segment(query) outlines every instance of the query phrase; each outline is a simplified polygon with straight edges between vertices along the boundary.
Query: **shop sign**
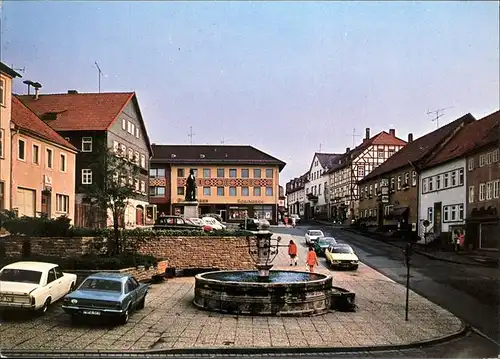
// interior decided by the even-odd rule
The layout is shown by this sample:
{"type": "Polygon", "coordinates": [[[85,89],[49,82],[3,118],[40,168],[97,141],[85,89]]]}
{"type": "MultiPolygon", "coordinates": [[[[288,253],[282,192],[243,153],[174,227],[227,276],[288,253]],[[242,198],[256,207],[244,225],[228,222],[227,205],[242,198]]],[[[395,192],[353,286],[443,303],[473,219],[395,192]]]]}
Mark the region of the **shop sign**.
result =
{"type": "Polygon", "coordinates": [[[264,201],[262,200],[237,200],[237,203],[242,204],[264,204],[264,201]]]}
{"type": "Polygon", "coordinates": [[[382,203],[389,203],[389,196],[387,195],[382,195],[382,203]]]}
{"type": "MultiPolygon", "coordinates": [[[[206,199],[197,199],[196,201],[199,203],[208,203],[208,200],[206,199]]],[[[184,202],[185,200],[184,198],[180,197],[181,198],[177,198],[177,202],[184,202]]]]}

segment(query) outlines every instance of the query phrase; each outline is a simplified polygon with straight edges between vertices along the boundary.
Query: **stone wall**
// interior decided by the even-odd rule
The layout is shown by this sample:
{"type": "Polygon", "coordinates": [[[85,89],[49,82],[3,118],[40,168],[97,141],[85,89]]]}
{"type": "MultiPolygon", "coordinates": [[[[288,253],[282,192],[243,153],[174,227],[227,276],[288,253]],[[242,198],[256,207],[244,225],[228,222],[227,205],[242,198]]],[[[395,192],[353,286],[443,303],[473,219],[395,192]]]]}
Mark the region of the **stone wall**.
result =
{"type": "MultiPolygon", "coordinates": [[[[167,260],[170,266],[177,269],[200,268],[241,269],[254,269],[253,263],[248,252],[247,244],[244,237],[210,237],[159,237],[151,239],[138,239],[138,251],[143,254],[153,255],[157,258],[167,260]]],[[[89,237],[79,238],[36,238],[9,236],[0,239],[0,256],[10,257],[19,256],[23,253],[23,244],[26,240],[31,242],[31,253],[35,255],[69,257],[79,256],[92,251],[94,239],[89,237]]]]}

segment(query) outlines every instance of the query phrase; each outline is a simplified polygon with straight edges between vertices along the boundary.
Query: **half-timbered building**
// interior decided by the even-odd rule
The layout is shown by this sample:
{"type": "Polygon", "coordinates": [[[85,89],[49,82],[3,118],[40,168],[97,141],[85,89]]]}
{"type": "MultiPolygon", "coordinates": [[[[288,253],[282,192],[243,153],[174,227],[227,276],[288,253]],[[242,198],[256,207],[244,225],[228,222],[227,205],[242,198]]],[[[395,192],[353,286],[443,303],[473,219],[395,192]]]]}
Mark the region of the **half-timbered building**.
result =
{"type": "MultiPolygon", "coordinates": [[[[383,131],[370,138],[370,129],[366,128],[365,138],[361,144],[353,149],[347,148],[345,153],[337,158],[335,162],[327,172],[330,191],[329,217],[334,220],[338,220],[342,221],[354,219],[358,213],[357,208],[359,199],[357,182],[376,168],[398,151],[406,145],[405,141],[396,137],[395,130],[390,128],[389,133],[383,131]]],[[[408,138],[411,142],[411,133],[408,138]]]]}

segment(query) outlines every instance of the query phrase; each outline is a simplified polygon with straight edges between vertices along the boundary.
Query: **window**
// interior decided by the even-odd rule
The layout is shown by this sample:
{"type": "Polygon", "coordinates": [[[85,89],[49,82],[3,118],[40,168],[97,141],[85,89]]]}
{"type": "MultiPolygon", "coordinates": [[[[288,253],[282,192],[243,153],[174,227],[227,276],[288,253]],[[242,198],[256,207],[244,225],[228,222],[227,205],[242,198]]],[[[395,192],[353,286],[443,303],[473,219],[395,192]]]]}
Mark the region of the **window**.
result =
{"type": "Polygon", "coordinates": [[[69,211],[69,196],[60,194],[56,194],[56,211],[59,212],[64,213],[68,213],[69,211]]]}
{"type": "Polygon", "coordinates": [[[224,178],[225,174],[225,170],[222,168],[218,168],[217,171],[217,177],[220,178],[224,178]]]}
{"type": "Polygon", "coordinates": [[[388,216],[390,215],[392,211],[394,206],[392,205],[388,205],[384,207],[384,215],[388,216]]]}
{"type": "Polygon", "coordinates": [[[261,196],[261,187],[253,187],[253,196],[261,196]]]}
{"type": "Polygon", "coordinates": [[[464,205],[462,204],[457,204],[455,205],[448,205],[443,207],[444,212],[444,216],[443,221],[445,222],[462,221],[464,218],[464,205]]]}
{"type": "Polygon", "coordinates": [[[249,170],[247,169],[241,169],[241,177],[244,178],[249,178],[249,170]]]}
{"type": "Polygon", "coordinates": [[[178,168],[177,171],[177,177],[181,177],[180,178],[184,177],[184,169],[180,168],[178,168]]]}
{"type": "Polygon", "coordinates": [[[493,198],[497,199],[498,198],[500,197],[499,188],[499,186],[500,180],[497,180],[493,182],[493,198]]]}
{"type": "Polygon", "coordinates": [[[412,173],[412,185],[413,187],[417,185],[417,173],[418,172],[414,171],[412,173]]]}
{"type": "Polygon", "coordinates": [[[433,214],[433,207],[428,207],[427,212],[427,220],[432,223],[433,223],[434,219],[433,214]]]}
{"type": "Polygon", "coordinates": [[[377,152],[377,157],[380,158],[384,158],[385,156],[385,154],[384,149],[380,149],[380,147],[377,152]]]}
{"type": "Polygon", "coordinates": [[[457,206],[449,206],[451,207],[450,210],[451,215],[450,218],[451,216],[451,221],[456,221],[457,219],[457,208],[458,210],[457,206]]]}
{"type": "Polygon", "coordinates": [[[444,206],[443,210],[444,214],[443,221],[445,222],[449,221],[449,214],[450,206],[444,206]]]}
{"type": "Polygon", "coordinates": [[[237,170],[235,169],[229,169],[229,177],[232,178],[236,178],[237,174],[237,170]]]}
{"type": "Polygon", "coordinates": [[[198,177],[198,169],[194,168],[190,168],[190,171],[193,171],[193,175],[196,177],[198,177]]]}
{"type": "Polygon", "coordinates": [[[395,180],[396,179],[392,178],[390,180],[390,187],[393,191],[395,187],[395,180]]]}
{"type": "Polygon", "coordinates": [[[127,129],[127,123],[126,119],[122,119],[122,129],[125,130],[127,129]]]}
{"type": "Polygon", "coordinates": [[[244,196],[249,196],[249,188],[247,187],[242,187],[241,190],[241,195],[244,196]]]}
{"type": "Polygon", "coordinates": [[[40,161],[40,146],[35,144],[33,144],[32,149],[32,163],[35,164],[39,165],[40,161]]]}
{"type": "Polygon", "coordinates": [[[498,149],[497,149],[493,151],[492,158],[492,162],[498,162],[499,160],[500,154],[500,150],[498,149]]]}
{"type": "Polygon", "coordinates": [[[358,167],[357,171],[358,177],[364,177],[365,173],[365,171],[363,170],[365,170],[363,165],[358,165],[358,167]]]}
{"type": "Polygon", "coordinates": [[[272,196],[273,194],[273,188],[271,187],[266,187],[266,188],[265,192],[266,196],[272,196]]]}
{"type": "Polygon", "coordinates": [[[485,200],[486,192],[486,185],[485,183],[481,183],[479,186],[479,201],[483,201],[485,200]]]}
{"type": "Polygon", "coordinates": [[[486,156],[484,155],[480,155],[479,164],[480,167],[483,167],[485,165],[486,161],[486,156]]]}
{"type": "Polygon", "coordinates": [[[4,143],[4,130],[2,129],[0,129],[0,158],[2,158],[4,157],[3,153],[4,143]]]}
{"type": "Polygon", "coordinates": [[[458,174],[458,182],[459,186],[462,186],[464,183],[464,169],[462,168],[463,169],[459,169],[458,174]]]}
{"type": "Polygon", "coordinates": [[[184,194],[185,188],[183,186],[179,186],[178,188],[177,186],[177,195],[184,195],[185,193],[184,194]]]}
{"type": "Polygon", "coordinates": [[[471,171],[474,169],[474,158],[469,158],[468,163],[468,170],[471,171]]]}
{"type": "Polygon", "coordinates": [[[139,192],[140,190],[140,181],[138,179],[134,179],[134,188],[136,192],[139,192]]]}
{"type": "Polygon", "coordinates": [[[129,148],[128,151],[128,157],[127,157],[129,161],[133,161],[134,159],[134,153],[133,149],[129,148]]]}
{"type": "Polygon", "coordinates": [[[48,273],[47,280],[47,284],[54,282],[56,279],[56,275],[54,269],[50,269],[50,271],[48,273]]]}
{"type": "Polygon", "coordinates": [[[229,196],[236,196],[237,194],[236,187],[229,187],[229,196]]]}
{"type": "Polygon", "coordinates": [[[149,192],[151,196],[156,197],[161,197],[165,196],[165,187],[155,186],[150,186],[149,188],[149,192]]]}
{"type": "Polygon", "coordinates": [[[203,187],[203,195],[206,196],[210,196],[211,194],[211,187],[203,187]]]}
{"type": "Polygon", "coordinates": [[[473,203],[474,201],[474,186],[469,186],[469,190],[468,195],[469,196],[468,201],[469,203],[473,203]]]}
{"type": "Polygon", "coordinates": [[[322,193],[322,186],[320,183],[318,186],[318,195],[321,195],[322,193]]]}
{"type": "Polygon", "coordinates": [[[66,155],[64,154],[60,154],[60,171],[62,172],[66,172],[67,168],[66,159],[66,155]]]}
{"type": "Polygon", "coordinates": [[[217,187],[217,196],[224,196],[224,187],[217,187]]]}
{"type": "Polygon", "coordinates": [[[253,169],[253,178],[261,178],[261,169],[253,169]]]}
{"type": "Polygon", "coordinates": [[[428,180],[428,188],[429,192],[433,191],[434,190],[433,186],[434,188],[433,184],[434,186],[434,179],[433,177],[429,177],[428,180]]]}
{"type": "Polygon", "coordinates": [[[456,186],[456,172],[454,171],[452,172],[451,173],[451,185],[452,187],[456,186]]]}
{"type": "Polygon", "coordinates": [[[139,138],[139,129],[137,126],[135,129],[135,137],[138,138],[139,138]]]}
{"type": "Polygon", "coordinates": [[[410,175],[408,171],[406,174],[405,172],[404,179],[404,184],[407,186],[409,186],[409,179],[410,175]]]}
{"type": "Polygon", "coordinates": [[[401,176],[397,176],[397,190],[401,190],[402,179],[401,176]]]}
{"type": "Polygon", "coordinates": [[[493,198],[493,182],[487,182],[486,187],[486,200],[489,200],[493,198]]]}
{"type": "Polygon", "coordinates": [[[53,153],[52,149],[47,148],[46,151],[46,167],[49,168],[53,168],[53,153]]]}
{"type": "Polygon", "coordinates": [[[140,185],[140,189],[141,193],[144,193],[145,195],[146,191],[146,185],[145,181],[141,180],[140,185]]]}
{"type": "Polygon", "coordinates": [[[273,178],[273,169],[266,169],[266,178],[273,178]]]}
{"type": "Polygon", "coordinates": [[[166,173],[164,168],[152,168],[149,170],[150,178],[164,178],[166,173]]]}
{"type": "Polygon", "coordinates": [[[124,144],[120,144],[120,147],[119,156],[126,156],[127,150],[126,146],[124,144]]]}
{"type": "Polygon", "coordinates": [[[140,156],[139,152],[135,151],[134,154],[133,162],[137,165],[140,165],[140,156]]]}
{"type": "Polygon", "coordinates": [[[82,152],[92,152],[92,137],[82,137],[82,141],[81,148],[82,152]]]}
{"type": "Polygon", "coordinates": [[[128,121],[128,125],[127,130],[128,133],[133,134],[133,126],[134,126],[132,122],[128,121]]]}
{"type": "Polygon", "coordinates": [[[82,184],[92,184],[92,170],[90,169],[82,169],[82,184]]]}
{"type": "Polygon", "coordinates": [[[492,152],[490,152],[486,154],[486,164],[490,165],[492,162],[492,152]]]}
{"type": "Polygon", "coordinates": [[[118,142],[114,140],[113,143],[113,151],[116,153],[120,152],[119,151],[119,144],[118,142]]]}
{"type": "Polygon", "coordinates": [[[204,168],[203,171],[203,177],[206,178],[211,178],[211,170],[208,168],[204,168]]]}
{"type": "Polygon", "coordinates": [[[449,186],[449,175],[450,174],[446,173],[443,176],[443,186],[444,188],[448,188],[449,186]]]}
{"type": "Polygon", "coordinates": [[[458,218],[461,222],[464,218],[464,206],[465,205],[461,204],[459,205],[458,206],[458,218]]]}
{"type": "Polygon", "coordinates": [[[441,188],[441,175],[437,175],[436,178],[436,190],[442,189],[441,188]]]}
{"type": "Polygon", "coordinates": [[[146,162],[146,158],[145,155],[141,154],[143,155],[140,155],[140,165],[142,168],[146,168],[147,166],[146,162]]]}
{"type": "Polygon", "coordinates": [[[0,105],[5,106],[5,87],[4,80],[2,79],[0,79],[0,105]]]}
{"type": "Polygon", "coordinates": [[[369,193],[370,199],[372,197],[373,191],[373,186],[371,185],[369,185],[369,193]]]}
{"type": "Polygon", "coordinates": [[[20,139],[18,141],[18,159],[24,161],[26,160],[26,143],[24,140],[20,139]]]}
{"type": "Polygon", "coordinates": [[[390,157],[395,154],[395,150],[393,149],[389,149],[388,152],[388,157],[390,157]]]}

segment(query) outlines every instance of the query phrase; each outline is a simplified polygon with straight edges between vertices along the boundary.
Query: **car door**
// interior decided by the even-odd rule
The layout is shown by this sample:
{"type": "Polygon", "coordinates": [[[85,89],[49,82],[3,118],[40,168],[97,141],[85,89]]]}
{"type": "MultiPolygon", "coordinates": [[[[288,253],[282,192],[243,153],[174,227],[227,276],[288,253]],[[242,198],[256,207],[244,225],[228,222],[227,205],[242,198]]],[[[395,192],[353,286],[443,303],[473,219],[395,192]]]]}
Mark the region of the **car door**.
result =
{"type": "Polygon", "coordinates": [[[47,276],[47,282],[46,287],[48,291],[51,298],[51,302],[53,303],[54,302],[60,298],[60,290],[58,289],[56,273],[54,268],[53,268],[48,271],[47,276]]]}
{"type": "Polygon", "coordinates": [[[66,295],[69,289],[69,282],[67,285],[63,273],[59,266],[55,266],[57,267],[53,268],[54,272],[55,272],[56,278],[54,285],[57,289],[58,293],[58,299],[66,295]]]}
{"type": "Polygon", "coordinates": [[[136,297],[136,301],[137,303],[140,302],[140,301],[144,295],[144,291],[140,290],[139,290],[141,286],[139,282],[133,277],[130,277],[129,281],[130,280],[134,288],[134,290],[136,297]]]}
{"type": "Polygon", "coordinates": [[[128,296],[131,303],[131,307],[134,308],[136,307],[138,301],[137,294],[137,290],[136,292],[137,287],[133,281],[132,282],[132,278],[129,278],[126,283],[125,290],[126,295],[128,296]]]}

